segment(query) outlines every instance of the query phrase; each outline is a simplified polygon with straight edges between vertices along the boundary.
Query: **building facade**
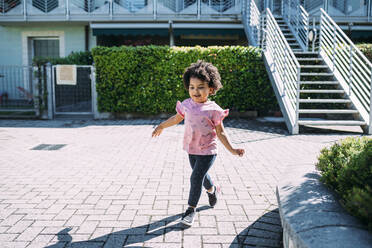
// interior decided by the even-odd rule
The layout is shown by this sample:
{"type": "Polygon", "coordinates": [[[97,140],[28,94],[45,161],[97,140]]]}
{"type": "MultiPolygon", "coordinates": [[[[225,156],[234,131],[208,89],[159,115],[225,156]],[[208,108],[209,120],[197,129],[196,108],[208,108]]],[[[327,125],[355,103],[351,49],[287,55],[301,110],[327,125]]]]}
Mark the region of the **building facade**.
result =
{"type": "Polygon", "coordinates": [[[30,65],[34,56],[56,56],[63,57],[75,51],[86,51],[97,45],[111,46],[130,45],[146,45],[150,44],[163,45],[248,45],[241,19],[244,1],[240,0],[0,0],[0,65],[30,65]]]}

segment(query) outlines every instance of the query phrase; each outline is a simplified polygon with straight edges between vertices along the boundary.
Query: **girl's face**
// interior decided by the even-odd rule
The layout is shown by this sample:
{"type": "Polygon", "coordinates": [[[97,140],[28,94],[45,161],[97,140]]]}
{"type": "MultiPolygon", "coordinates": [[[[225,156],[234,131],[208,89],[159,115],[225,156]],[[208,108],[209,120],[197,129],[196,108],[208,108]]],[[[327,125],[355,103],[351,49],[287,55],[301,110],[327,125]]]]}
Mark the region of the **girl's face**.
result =
{"type": "Polygon", "coordinates": [[[199,103],[203,103],[207,101],[208,100],[208,96],[213,93],[213,88],[209,87],[208,83],[201,80],[197,78],[192,78],[194,77],[190,78],[189,90],[189,94],[193,101],[199,103]]]}

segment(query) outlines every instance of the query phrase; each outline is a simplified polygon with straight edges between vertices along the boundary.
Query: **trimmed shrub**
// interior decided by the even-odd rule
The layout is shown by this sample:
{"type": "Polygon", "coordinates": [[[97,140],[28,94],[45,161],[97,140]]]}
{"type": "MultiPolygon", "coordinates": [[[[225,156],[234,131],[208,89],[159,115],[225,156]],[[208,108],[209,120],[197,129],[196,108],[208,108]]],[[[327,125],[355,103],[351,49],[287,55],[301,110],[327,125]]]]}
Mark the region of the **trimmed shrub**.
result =
{"type": "Polygon", "coordinates": [[[49,62],[54,65],[61,64],[65,64],[86,65],[91,65],[93,64],[93,60],[92,55],[90,51],[83,51],[79,52],[73,52],[68,55],[69,56],[59,58],[43,57],[35,57],[33,60],[33,64],[37,66],[42,65],[43,65],[49,62]]]}
{"type": "Polygon", "coordinates": [[[372,230],[372,144],[372,139],[365,137],[363,138],[347,138],[338,143],[336,143],[329,148],[322,149],[316,165],[317,169],[319,169],[321,174],[321,181],[323,182],[340,196],[341,200],[340,201],[344,208],[351,214],[359,218],[368,225],[369,229],[372,230]]]}
{"type": "Polygon", "coordinates": [[[367,58],[371,61],[372,61],[372,44],[366,43],[361,43],[356,45],[367,58]]]}
{"type": "Polygon", "coordinates": [[[260,51],[256,48],[239,46],[211,47],[206,48],[198,47],[139,46],[135,47],[123,46],[121,47],[94,47],[92,52],[97,74],[98,109],[102,112],[133,112],[149,114],[168,113],[174,113],[176,101],[188,98],[188,93],[184,88],[182,81],[182,76],[186,67],[200,59],[213,63],[218,68],[221,75],[223,87],[213,98],[222,108],[228,108],[232,111],[241,111],[256,110],[262,113],[278,108],[275,97],[265,70],[260,51]]]}

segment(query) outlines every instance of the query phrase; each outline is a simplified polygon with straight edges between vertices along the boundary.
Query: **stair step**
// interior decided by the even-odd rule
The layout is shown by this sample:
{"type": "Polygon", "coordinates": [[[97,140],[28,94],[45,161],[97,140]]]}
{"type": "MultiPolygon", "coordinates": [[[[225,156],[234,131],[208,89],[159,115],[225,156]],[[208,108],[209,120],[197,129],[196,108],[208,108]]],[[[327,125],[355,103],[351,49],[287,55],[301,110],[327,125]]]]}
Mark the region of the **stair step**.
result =
{"type": "Polygon", "coordinates": [[[300,57],[302,58],[297,58],[298,61],[323,61],[323,59],[321,58],[306,58],[300,57]]]}
{"type": "Polygon", "coordinates": [[[331,125],[356,126],[366,125],[366,122],[362,121],[352,120],[307,120],[299,119],[298,124],[303,125],[331,125]]]}
{"type": "Polygon", "coordinates": [[[358,113],[358,110],[348,109],[301,109],[300,108],[299,113],[310,113],[308,114],[315,113],[320,114],[324,113],[337,114],[354,114],[358,113]]]}
{"type": "Polygon", "coordinates": [[[343,90],[332,90],[328,89],[320,90],[316,89],[318,90],[300,90],[300,93],[324,93],[339,94],[345,93],[345,91],[343,90]]]}
{"type": "Polygon", "coordinates": [[[337,81],[300,81],[300,84],[314,84],[329,85],[337,85],[340,83],[337,81]]]}
{"type": "Polygon", "coordinates": [[[303,72],[299,74],[302,76],[333,76],[333,73],[323,73],[311,72],[307,73],[303,72]]]}
{"type": "Polygon", "coordinates": [[[304,51],[306,52],[297,52],[294,54],[298,55],[296,54],[301,55],[318,55],[318,53],[316,52],[310,52],[304,51]]]}
{"type": "Polygon", "coordinates": [[[299,102],[302,103],[351,103],[351,100],[347,99],[299,99],[299,102]]]}
{"type": "Polygon", "coordinates": [[[323,68],[321,69],[326,69],[329,67],[326,65],[300,65],[301,68],[312,68],[316,69],[323,68]]]}

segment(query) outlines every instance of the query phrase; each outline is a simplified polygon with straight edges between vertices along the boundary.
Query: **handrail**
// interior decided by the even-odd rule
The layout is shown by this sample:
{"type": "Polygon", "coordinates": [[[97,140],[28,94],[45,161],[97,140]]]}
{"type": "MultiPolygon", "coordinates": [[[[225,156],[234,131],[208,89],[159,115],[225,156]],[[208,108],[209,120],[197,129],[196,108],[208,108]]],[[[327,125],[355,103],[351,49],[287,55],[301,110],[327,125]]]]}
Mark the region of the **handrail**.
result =
{"type": "Polygon", "coordinates": [[[274,73],[279,77],[276,83],[279,93],[287,102],[287,110],[291,123],[295,126],[297,126],[299,109],[299,85],[301,69],[298,61],[270,10],[267,8],[266,33],[266,53],[270,55],[272,59],[274,68],[274,73]]]}
{"type": "Polygon", "coordinates": [[[33,1],[27,0],[9,0],[5,4],[0,0],[0,18],[11,17],[15,20],[14,16],[27,19],[28,15],[36,20],[34,16],[40,16],[41,19],[50,20],[46,17],[54,17],[60,20],[74,20],[74,16],[80,20],[84,16],[93,20],[95,16],[99,16],[100,20],[105,16],[110,21],[113,17],[132,16],[137,15],[142,17],[146,16],[150,18],[162,15],[176,15],[179,17],[183,16],[199,18],[201,16],[209,16],[214,19],[216,15],[230,17],[234,17],[242,14],[241,4],[243,0],[210,1],[194,0],[183,0],[179,1],[169,0],[152,0],[144,1],[141,5],[141,1],[129,0],[88,1],[84,0],[37,0],[33,1]],[[24,6],[20,9],[18,6],[24,6]]]}
{"type": "Polygon", "coordinates": [[[344,89],[348,94],[353,103],[360,113],[362,118],[368,123],[371,131],[372,117],[371,105],[372,95],[372,64],[366,57],[354,44],[334,21],[323,9],[321,9],[320,32],[320,46],[319,50],[320,54],[324,59],[328,65],[333,71],[336,78],[344,89]]]}
{"type": "Polygon", "coordinates": [[[257,6],[254,0],[248,0],[244,2],[246,3],[246,4],[243,11],[243,22],[245,30],[246,30],[249,41],[252,46],[259,46],[261,40],[261,14],[257,7],[257,6]]]}
{"type": "Polygon", "coordinates": [[[307,11],[301,6],[299,0],[283,0],[283,17],[287,24],[299,43],[301,47],[304,51],[308,51],[308,43],[309,21],[309,15],[307,11]]]}

